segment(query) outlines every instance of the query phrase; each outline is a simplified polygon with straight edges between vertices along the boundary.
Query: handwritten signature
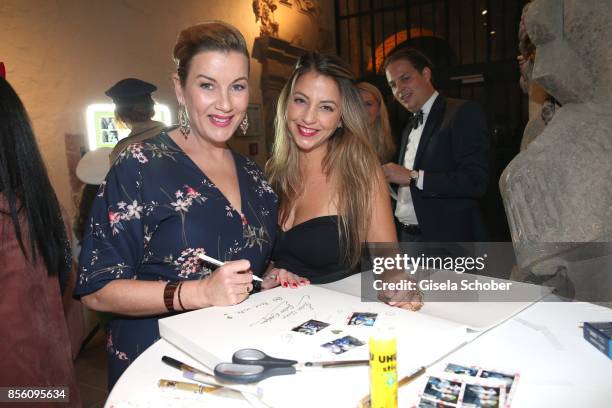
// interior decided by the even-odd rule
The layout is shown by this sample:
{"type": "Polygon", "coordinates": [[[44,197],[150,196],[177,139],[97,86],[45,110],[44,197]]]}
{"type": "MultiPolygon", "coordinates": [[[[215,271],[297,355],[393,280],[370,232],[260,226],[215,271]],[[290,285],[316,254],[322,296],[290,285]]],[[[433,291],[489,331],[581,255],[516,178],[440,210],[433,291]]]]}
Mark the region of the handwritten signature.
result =
{"type": "MultiPolygon", "coordinates": [[[[233,319],[235,315],[243,315],[253,310],[254,310],[258,309],[262,307],[269,306],[269,303],[266,301],[255,305],[242,309],[232,313],[224,313],[224,317],[227,319],[233,319]]],[[[282,300],[282,298],[275,298],[271,301],[278,301],[278,299],[282,300]]]]}
{"type": "Polygon", "coordinates": [[[309,295],[305,295],[295,304],[293,304],[281,297],[277,297],[271,300],[278,303],[271,311],[256,321],[248,325],[251,327],[258,325],[263,325],[278,320],[285,320],[305,310],[313,310],[309,295]]]}

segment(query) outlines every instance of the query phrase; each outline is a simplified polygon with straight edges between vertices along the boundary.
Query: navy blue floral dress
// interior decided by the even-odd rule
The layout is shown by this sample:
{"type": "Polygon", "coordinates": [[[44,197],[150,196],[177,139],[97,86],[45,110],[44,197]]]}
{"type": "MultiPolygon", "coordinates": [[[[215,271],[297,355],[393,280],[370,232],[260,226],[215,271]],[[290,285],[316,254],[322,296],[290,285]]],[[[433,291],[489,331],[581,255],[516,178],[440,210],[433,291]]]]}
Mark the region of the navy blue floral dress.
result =
{"type": "MultiPolygon", "coordinates": [[[[274,241],[277,221],[277,197],[254,162],[233,152],[240,188],[242,213],[236,210],[218,189],[164,131],[151,139],[131,145],[123,151],[111,168],[95,199],[83,241],[77,286],[74,294],[78,297],[97,291],[115,279],[135,279],[151,281],[174,281],[206,278],[210,272],[198,259],[198,254],[203,253],[223,261],[249,259],[253,273],[261,276],[267,266],[274,241]]],[[[159,338],[158,316],[143,318],[114,316],[109,325],[107,344],[109,356],[109,389],[113,386],[121,374],[133,360],[159,338]]]]}

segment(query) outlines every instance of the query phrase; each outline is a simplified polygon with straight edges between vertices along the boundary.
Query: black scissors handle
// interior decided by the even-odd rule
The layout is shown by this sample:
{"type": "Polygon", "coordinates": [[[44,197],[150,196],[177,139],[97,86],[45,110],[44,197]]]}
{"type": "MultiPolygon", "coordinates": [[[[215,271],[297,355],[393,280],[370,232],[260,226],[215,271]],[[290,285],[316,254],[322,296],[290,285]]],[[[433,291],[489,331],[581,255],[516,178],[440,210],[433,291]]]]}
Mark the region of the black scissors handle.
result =
{"type": "MultiPolygon", "coordinates": [[[[236,364],[253,365],[260,365],[272,368],[277,367],[288,367],[297,364],[296,360],[281,359],[272,357],[261,351],[256,349],[248,348],[250,349],[242,349],[235,352],[232,357],[232,362],[236,364]]],[[[275,375],[281,375],[280,373],[275,375]]]]}
{"type": "Polygon", "coordinates": [[[296,370],[294,366],[278,366],[274,367],[251,364],[219,363],[214,370],[215,377],[225,381],[242,384],[246,384],[260,381],[273,376],[295,374],[296,370]]]}

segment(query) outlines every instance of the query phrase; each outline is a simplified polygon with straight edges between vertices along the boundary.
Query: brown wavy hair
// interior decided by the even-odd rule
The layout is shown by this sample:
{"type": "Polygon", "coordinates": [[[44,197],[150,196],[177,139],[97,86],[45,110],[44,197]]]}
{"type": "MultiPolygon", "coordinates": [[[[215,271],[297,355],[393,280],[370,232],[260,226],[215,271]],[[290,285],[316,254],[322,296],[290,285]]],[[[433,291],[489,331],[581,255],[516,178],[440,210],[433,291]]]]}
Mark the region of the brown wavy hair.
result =
{"type": "Polygon", "coordinates": [[[388,112],[382,95],[377,87],[367,82],[361,82],[357,85],[359,90],[369,93],[375,98],[379,106],[379,115],[370,129],[370,142],[377,154],[381,163],[386,163],[392,160],[396,152],[396,145],[392,134],[388,116],[388,112]]]}
{"type": "Polygon", "coordinates": [[[337,188],[338,230],[342,261],[354,266],[358,263],[361,253],[361,245],[366,239],[372,213],[373,203],[372,192],[377,191],[380,169],[379,161],[369,142],[367,119],[353,73],[341,59],[336,56],[312,52],[304,55],[298,60],[296,67],[280,94],[275,119],[275,138],[272,155],[266,166],[266,171],[270,184],[280,198],[279,221],[282,225],[286,222],[295,201],[303,190],[303,178],[300,174],[299,149],[292,140],[287,121],[287,109],[296,81],[303,75],[309,72],[315,72],[334,80],[340,90],[341,100],[340,108],[342,127],[338,128],[328,140],[326,156],[323,161],[323,171],[337,188]]]}

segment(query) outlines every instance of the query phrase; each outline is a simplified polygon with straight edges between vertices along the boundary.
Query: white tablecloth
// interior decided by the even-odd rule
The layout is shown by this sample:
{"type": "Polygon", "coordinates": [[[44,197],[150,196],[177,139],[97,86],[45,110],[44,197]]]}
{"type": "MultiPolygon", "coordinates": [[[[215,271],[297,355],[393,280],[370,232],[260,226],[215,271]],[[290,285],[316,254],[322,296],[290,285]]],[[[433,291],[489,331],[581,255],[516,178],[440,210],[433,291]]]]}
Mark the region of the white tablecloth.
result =
{"type": "MultiPolygon", "coordinates": [[[[495,328],[475,338],[472,342],[454,352],[428,370],[428,374],[400,390],[400,407],[413,400],[422,391],[428,375],[442,369],[450,362],[463,365],[475,365],[507,372],[519,372],[521,377],[511,406],[516,407],[606,407],[612,406],[612,361],[583,339],[580,324],[584,321],[612,321],[612,310],[588,303],[540,301],[495,328]]],[[[115,386],[107,400],[106,407],[181,407],[193,406],[199,402],[209,402],[208,406],[221,407],[250,407],[249,403],[241,399],[192,394],[177,390],[161,390],[156,385],[160,378],[181,380],[181,373],[161,362],[161,356],[168,355],[197,367],[202,367],[197,362],[165,341],[160,340],[134,361],[115,386]]],[[[295,382],[300,380],[300,374],[292,376],[295,382]]],[[[360,394],[367,394],[368,390],[354,390],[360,394]]]]}

